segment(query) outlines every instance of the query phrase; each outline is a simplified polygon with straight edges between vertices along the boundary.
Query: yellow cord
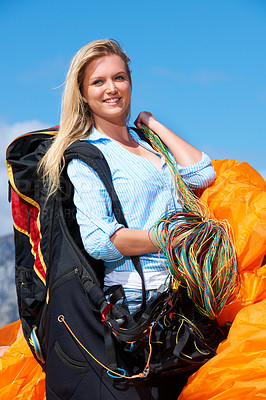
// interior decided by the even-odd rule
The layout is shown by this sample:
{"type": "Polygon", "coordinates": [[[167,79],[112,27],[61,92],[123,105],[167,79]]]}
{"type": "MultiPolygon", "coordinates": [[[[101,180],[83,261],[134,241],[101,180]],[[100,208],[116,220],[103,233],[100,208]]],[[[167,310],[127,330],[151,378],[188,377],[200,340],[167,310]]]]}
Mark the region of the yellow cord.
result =
{"type": "Polygon", "coordinates": [[[201,351],[197,346],[196,342],[194,340],[194,345],[198,352],[204,355],[208,355],[211,353],[209,351],[205,352],[201,351]]]}

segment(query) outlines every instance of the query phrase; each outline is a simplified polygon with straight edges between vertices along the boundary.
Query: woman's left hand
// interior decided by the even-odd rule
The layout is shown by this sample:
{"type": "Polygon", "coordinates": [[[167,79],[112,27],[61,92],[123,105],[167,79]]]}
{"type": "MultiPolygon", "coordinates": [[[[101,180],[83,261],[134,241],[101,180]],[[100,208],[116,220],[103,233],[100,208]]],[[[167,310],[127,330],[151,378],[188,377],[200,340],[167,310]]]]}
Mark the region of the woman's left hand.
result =
{"type": "Polygon", "coordinates": [[[157,121],[155,117],[154,117],[152,113],[147,111],[142,111],[144,112],[140,112],[137,118],[134,123],[139,129],[142,129],[142,124],[146,125],[146,126],[152,130],[153,130],[152,127],[155,121],[156,123],[157,121]]]}
{"type": "Polygon", "coordinates": [[[202,152],[184,140],[157,120],[153,115],[153,114],[147,111],[142,111],[138,116],[135,122],[135,124],[138,128],[142,129],[142,124],[146,125],[149,129],[155,133],[168,148],[173,155],[177,163],[184,167],[192,165],[199,162],[202,158],[202,152]]]}

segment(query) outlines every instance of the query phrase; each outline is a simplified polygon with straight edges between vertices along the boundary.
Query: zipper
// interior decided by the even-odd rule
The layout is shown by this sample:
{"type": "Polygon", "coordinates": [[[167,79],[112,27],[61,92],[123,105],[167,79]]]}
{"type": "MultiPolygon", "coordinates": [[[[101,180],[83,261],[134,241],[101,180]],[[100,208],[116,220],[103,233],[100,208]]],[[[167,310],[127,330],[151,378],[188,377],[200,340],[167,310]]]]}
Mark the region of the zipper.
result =
{"type": "MultiPolygon", "coordinates": [[[[62,214],[62,207],[60,207],[59,210],[58,210],[61,217],[61,219],[59,216],[59,223],[66,240],[71,249],[75,252],[76,256],[78,256],[79,262],[80,260],[81,265],[87,264],[87,261],[85,257],[86,256],[83,256],[85,259],[83,260],[78,254],[76,250],[77,244],[76,247],[75,247],[73,239],[70,235],[70,234],[67,228],[66,230],[65,227],[62,221],[65,221],[64,217],[62,214]]],[[[89,273],[95,283],[96,282],[98,281],[98,278],[95,272],[92,267],[89,269],[89,273]]],[[[81,251],[80,254],[82,257],[82,253],[81,251]]]]}
{"type": "Polygon", "coordinates": [[[58,287],[68,281],[73,277],[75,276],[78,277],[79,271],[77,267],[75,269],[70,271],[57,279],[53,285],[50,290],[50,294],[49,297],[51,298],[53,291],[58,287]]]}

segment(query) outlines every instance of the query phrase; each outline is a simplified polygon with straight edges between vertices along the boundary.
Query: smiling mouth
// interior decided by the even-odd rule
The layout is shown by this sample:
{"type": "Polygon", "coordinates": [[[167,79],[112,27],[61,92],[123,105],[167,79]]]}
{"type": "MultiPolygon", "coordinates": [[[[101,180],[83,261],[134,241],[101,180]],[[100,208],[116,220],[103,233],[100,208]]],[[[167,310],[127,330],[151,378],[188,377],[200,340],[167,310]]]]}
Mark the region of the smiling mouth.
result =
{"type": "Polygon", "coordinates": [[[117,103],[122,99],[120,98],[110,98],[112,99],[108,99],[104,100],[104,103],[113,104],[117,103]]]}

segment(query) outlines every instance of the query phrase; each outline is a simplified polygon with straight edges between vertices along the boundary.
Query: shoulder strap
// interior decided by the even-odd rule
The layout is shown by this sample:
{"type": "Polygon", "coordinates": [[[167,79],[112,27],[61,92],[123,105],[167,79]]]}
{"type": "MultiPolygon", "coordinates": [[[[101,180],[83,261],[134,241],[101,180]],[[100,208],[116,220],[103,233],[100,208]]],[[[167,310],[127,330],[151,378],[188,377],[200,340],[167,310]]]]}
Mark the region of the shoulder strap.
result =
{"type": "MultiPolygon", "coordinates": [[[[97,147],[90,143],[86,141],[76,141],[69,146],[65,153],[65,160],[67,165],[72,159],[77,158],[83,161],[97,172],[100,178],[105,186],[107,190],[112,202],[112,209],[115,216],[118,222],[122,224],[126,227],[128,226],[123,213],[119,199],[115,190],[113,184],[111,173],[109,166],[103,154],[97,147]]],[[[146,294],[144,277],[143,272],[140,261],[138,256],[131,256],[132,261],[135,268],[139,274],[141,278],[142,284],[142,300],[141,309],[146,307],[146,294]]]]}
{"type": "Polygon", "coordinates": [[[144,131],[138,128],[133,127],[129,127],[137,133],[141,140],[142,140],[146,142],[151,145],[150,140],[148,139],[144,133],[144,131]]]}
{"type": "Polygon", "coordinates": [[[114,189],[110,169],[108,164],[101,151],[97,147],[90,143],[86,141],[76,141],[69,146],[65,153],[65,160],[67,164],[73,159],[77,158],[83,161],[93,169],[99,176],[106,188],[111,198],[112,202],[112,209],[117,221],[125,226],[127,226],[121,207],[120,202],[116,193],[114,189]]]}

